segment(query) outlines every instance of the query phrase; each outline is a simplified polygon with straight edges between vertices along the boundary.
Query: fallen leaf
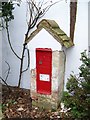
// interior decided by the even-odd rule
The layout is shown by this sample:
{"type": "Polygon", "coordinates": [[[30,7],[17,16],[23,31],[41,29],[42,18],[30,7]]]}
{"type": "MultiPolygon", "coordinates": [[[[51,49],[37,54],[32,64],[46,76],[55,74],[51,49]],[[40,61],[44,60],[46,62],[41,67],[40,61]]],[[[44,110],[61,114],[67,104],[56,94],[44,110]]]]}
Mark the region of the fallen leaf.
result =
{"type": "Polygon", "coordinates": [[[21,107],[17,109],[17,111],[21,111],[25,110],[21,107]]]}

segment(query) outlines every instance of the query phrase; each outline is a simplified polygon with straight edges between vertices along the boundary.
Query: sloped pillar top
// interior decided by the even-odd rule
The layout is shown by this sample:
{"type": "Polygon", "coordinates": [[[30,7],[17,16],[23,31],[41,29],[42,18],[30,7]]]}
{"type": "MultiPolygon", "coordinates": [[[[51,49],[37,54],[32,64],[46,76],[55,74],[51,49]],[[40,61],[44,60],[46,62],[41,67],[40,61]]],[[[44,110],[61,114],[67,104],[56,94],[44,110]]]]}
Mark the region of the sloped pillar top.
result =
{"type": "Polygon", "coordinates": [[[33,39],[43,28],[55,38],[61,45],[66,47],[67,48],[68,48],[74,45],[71,39],[70,40],[70,36],[69,38],[64,31],[60,29],[59,25],[53,20],[46,19],[42,19],[44,20],[41,20],[37,26],[37,29],[31,33],[27,40],[25,42],[27,43],[33,39]]]}

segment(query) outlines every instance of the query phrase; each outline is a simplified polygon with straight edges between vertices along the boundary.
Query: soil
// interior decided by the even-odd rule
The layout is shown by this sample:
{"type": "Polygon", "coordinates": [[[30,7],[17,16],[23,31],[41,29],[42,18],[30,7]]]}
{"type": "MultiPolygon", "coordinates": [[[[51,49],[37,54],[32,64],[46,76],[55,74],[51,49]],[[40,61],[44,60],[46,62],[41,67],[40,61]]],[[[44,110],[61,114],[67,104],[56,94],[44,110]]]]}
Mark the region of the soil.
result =
{"type": "Polygon", "coordinates": [[[42,108],[42,110],[35,106],[32,106],[32,100],[30,96],[30,90],[25,89],[21,88],[13,87],[9,86],[11,90],[10,92],[7,87],[4,85],[2,85],[2,108],[3,118],[6,119],[6,118],[11,120],[15,119],[14,118],[18,120],[22,118],[22,119],[35,120],[61,120],[61,118],[60,111],[53,111],[43,110],[42,108]]]}

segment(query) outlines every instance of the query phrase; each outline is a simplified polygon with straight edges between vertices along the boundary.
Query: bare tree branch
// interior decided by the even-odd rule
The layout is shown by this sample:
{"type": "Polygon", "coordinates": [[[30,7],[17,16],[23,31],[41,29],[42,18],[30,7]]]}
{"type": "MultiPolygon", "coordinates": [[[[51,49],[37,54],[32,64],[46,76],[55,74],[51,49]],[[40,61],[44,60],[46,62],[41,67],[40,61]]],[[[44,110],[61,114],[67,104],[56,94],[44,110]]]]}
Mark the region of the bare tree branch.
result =
{"type": "Polygon", "coordinates": [[[29,68],[30,64],[30,56],[29,49],[28,48],[24,48],[27,50],[28,58],[28,64],[26,69],[22,71],[22,73],[26,72],[29,68]]]}
{"type": "Polygon", "coordinates": [[[8,88],[9,90],[10,92],[11,90],[9,86],[5,80],[0,76],[0,78],[8,88]]]}
{"type": "Polygon", "coordinates": [[[6,21],[6,27],[8,39],[9,44],[12,51],[17,58],[21,60],[21,58],[17,55],[12,46],[10,39],[8,27],[8,23],[6,21]]]}
{"type": "Polygon", "coordinates": [[[8,62],[6,61],[5,61],[8,66],[8,72],[6,76],[5,81],[0,75],[0,78],[7,87],[8,87],[9,91],[11,91],[10,87],[9,86],[6,81],[9,75],[10,71],[10,66],[8,62]]]}
{"type": "Polygon", "coordinates": [[[42,13],[39,17],[39,18],[43,17],[46,13],[51,7],[59,2],[61,2],[59,1],[61,0],[57,1],[53,3],[51,1],[51,4],[42,9],[42,13]]]}
{"type": "Polygon", "coordinates": [[[55,1],[57,2],[48,1],[44,2],[44,0],[43,1],[38,3],[38,4],[33,0],[27,0],[27,3],[29,7],[28,10],[29,8],[29,14],[30,12],[29,16],[30,14],[29,19],[28,24],[29,22],[28,27],[28,29],[26,35],[27,36],[26,39],[28,38],[29,32],[32,28],[34,28],[38,20],[43,17],[50,8],[54,5],[61,1],[62,0],[55,1]],[[48,2],[50,2],[49,5],[48,4],[47,6],[48,2]]]}
{"type": "Polygon", "coordinates": [[[10,72],[10,66],[7,61],[5,61],[8,66],[8,70],[7,75],[5,79],[5,83],[6,82],[10,72]]]}
{"type": "Polygon", "coordinates": [[[38,2],[35,0],[27,0],[28,7],[29,17],[28,15],[29,20],[27,21],[28,25],[28,27],[27,31],[25,35],[25,39],[23,49],[21,61],[20,69],[20,73],[19,78],[18,87],[20,87],[21,81],[22,73],[28,70],[29,66],[30,59],[29,56],[29,50],[27,50],[28,54],[28,65],[26,69],[25,70],[21,70],[23,69],[24,56],[24,54],[26,47],[27,43],[25,43],[29,36],[29,32],[35,27],[39,19],[43,17],[45,14],[52,6],[61,1],[61,0],[58,1],[53,3],[52,0],[49,2],[51,3],[47,5],[48,2],[45,1],[44,3],[44,0],[42,0],[38,2]]]}
{"type": "Polygon", "coordinates": [[[28,3],[30,15],[28,29],[26,35],[27,37],[29,32],[34,26],[35,26],[40,14],[40,10],[36,5],[33,0],[30,0],[26,3],[28,3]]]}

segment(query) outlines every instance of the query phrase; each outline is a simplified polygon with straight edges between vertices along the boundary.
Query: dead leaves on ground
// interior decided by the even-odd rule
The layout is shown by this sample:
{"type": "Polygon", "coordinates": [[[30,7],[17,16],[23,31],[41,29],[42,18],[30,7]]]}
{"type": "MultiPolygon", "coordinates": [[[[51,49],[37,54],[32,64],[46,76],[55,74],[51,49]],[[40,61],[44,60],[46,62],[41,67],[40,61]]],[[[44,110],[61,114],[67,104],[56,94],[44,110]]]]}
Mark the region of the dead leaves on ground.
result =
{"type": "Polygon", "coordinates": [[[4,118],[29,118],[35,120],[35,119],[42,120],[61,120],[60,113],[59,111],[52,112],[50,111],[43,110],[43,109],[41,110],[37,107],[32,106],[32,101],[30,97],[30,90],[23,89],[15,87],[9,87],[11,88],[11,92],[9,93],[7,88],[5,87],[7,86],[3,86],[2,89],[2,103],[3,107],[2,105],[3,114],[4,118]]]}

